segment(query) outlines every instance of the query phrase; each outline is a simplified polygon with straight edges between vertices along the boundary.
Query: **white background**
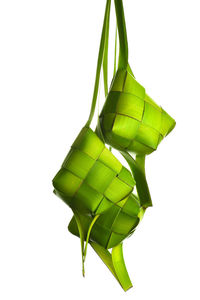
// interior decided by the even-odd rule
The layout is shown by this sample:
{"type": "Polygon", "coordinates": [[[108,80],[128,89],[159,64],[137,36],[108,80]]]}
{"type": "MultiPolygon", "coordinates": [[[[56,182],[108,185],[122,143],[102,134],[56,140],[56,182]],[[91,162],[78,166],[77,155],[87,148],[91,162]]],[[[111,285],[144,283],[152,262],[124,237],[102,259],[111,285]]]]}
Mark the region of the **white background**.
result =
{"type": "MultiPolygon", "coordinates": [[[[199,118],[200,45],[199,40],[200,19],[199,14],[199,0],[170,0],[166,1],[154,0],[124,0],[130,53],[130,63],[137,79],[146,87],[148,94],[176,119],[177,125],[173,132],[162,142],[158,150],[147,158],[146,170],[154,207],[148,210],[136,233],[129,239],[124,242],[124,254],[128,270],[135,287],[125,294],[121,288],[90,247],[86,263],[86,279],[82,278],[79,240],[66,231],[72,214],[69,208],[53,194],[51,182],[77,134],[86,121],[88,116],[91,102],[99,43],[105,5],[105,1],[95,0],[33,0],[0,0],[0,125],[1,137],[0,174],[1,178],[0,238],[0,299],[5,300],[32,300],[97,299],[133,299],[137,300],[200,299],[199,284],[200,275],[199,246],[200,226],[199,161],[199,118]]],[[[108,66],[112,69],[112,63],[108,66]]]]}

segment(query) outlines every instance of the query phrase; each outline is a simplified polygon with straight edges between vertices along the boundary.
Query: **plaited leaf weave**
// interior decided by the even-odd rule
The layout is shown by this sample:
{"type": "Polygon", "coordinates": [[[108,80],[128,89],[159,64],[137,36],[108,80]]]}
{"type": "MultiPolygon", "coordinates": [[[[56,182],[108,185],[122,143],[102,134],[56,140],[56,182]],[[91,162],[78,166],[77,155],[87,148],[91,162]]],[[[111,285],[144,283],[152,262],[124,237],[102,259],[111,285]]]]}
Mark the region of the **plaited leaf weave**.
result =
{"type": "Polygon", "coordinates": [[[67,155],[53,180],[54,193],[64,201],[72,210],[73,216],[68,226],[68,231],[81,239],[82,273],[85,277],[85,262],[88,243],[107,267],[125,291],[131,288],[132,284],[127,271],[123,256],[122,246],[125,239],[133,234],[142,219],[146,209],[152,205],[151,197],[145,174],[145,163],[146,155],[156,150],[159,144],[175,127],[175,120],[149,97],[144,87],[136,81],[128,62],[128,45],[123,5],[123,0],[113,0],[115,5],[117,34],[115,40],[114,73],[108,93],[108,57],[109,29],[111,0],[106,0],[106,7],[100,44],[92,103],[88,120],[73,143],[67,155]],[[98,119],[95,131],[91,130],[91,123],[94,116],[99,88],[100,76],[102,69],[105,95],[106,100],[98,119]],[[130,171],[114,156],[111,147],[116,148],[128,164],[130,171]],[[119,58],[117,58],[117,35],[119,39],[119,58]],[[110,145],[109,150],[105,144],[110,145]]]}
{"type": "MultiPolygon", "coordinates": [[[[106,249],[109,249],[114,247],[124,240],[124,239],[131,234],[138,224],[140,220],[139,216],[141,211],[140,203],[137,197],[133,193],[130,196],[123,200],[117,203],[111,207],[102,215],[98,219],[95,223],[92,229],[90,237],[92,241],[97,243],[106,249]]],[[[85,240],[86,236],[92,218],[91,216],[87,216],[81,215],[81,219],[84,229],[85,240]]],[[[69,231],[75,235],[79,236],[78,227],[77,229],[75,218],[73,217],[69,225],[69,231]]]]}
{"type": "Polygon", "coordinates": [[[117,203],[126,198],[132,191],[135,184],[133,176],[105,146],[103,142],[99,138],[90,128],[84,127],[74,142],[70,151],[64,161],[61,168],[54,178],[53,183],[55,189],[55,193],[62,199],[72,208],[77,210],[83,214],[101,214],[115,203],[117,203]]]}
{"type": "Polygon", "coordinates": [[[107,143],[120,150],[125,149],[130,152],[133,152],[137,154],[149,154],[155,150],[156,150],[159,144],[166,135],[168,135],[175,125],[175,121],[159,106],[148,96],[143,86],[138,83],[128,70],[119,70],[116,74],[101,114],[100,115],[100,122],[106,143],[107,143]]]}

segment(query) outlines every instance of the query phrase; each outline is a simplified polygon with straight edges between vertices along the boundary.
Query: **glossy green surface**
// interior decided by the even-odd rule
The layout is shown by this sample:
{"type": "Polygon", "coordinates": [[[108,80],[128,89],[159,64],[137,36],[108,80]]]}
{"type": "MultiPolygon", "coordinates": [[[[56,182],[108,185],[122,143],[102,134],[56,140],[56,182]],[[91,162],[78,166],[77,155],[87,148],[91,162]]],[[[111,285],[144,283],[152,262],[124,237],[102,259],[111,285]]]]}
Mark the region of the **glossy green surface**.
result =
{"type": "Polygon", "coordinates": [[[118,202],[127,197],[132,191],[135,184],[135,180],[131,174],[105,146],[99,138],[90,128],[84,127],[76,139],[63,163],[61,168],[53,179],[53,185],[55,189],[55,193],[62,199],[72,208],[83,214],[101,214],[113,204],[118,202]]]}
{"type": "MultiPolygon", "coordinates": [[[[129,235],[132,230],[136,228],[140,220],[138,216],[140,213],[141,207],[138,198],[134,194],[130,194],[130,196],[114,205],[110,206],[110,208],[103,214],[99,216],[92,229],[90,235],[90,240],[97,243],[106,249],[109,249],[114,247],[124,240],[129,235]]],[[[93,219],[91,216],[81,215],[80,214],[80,218],[84,233],[84,237],[85,241],[88,230],[89,226],[93,219]]],[[[79,237],[79,233],[75,218],[73,217],[70,223],[68,228],[71,233],[79,237]]]]}
{"type": "Polygon", "coordinates": [[[146,178],[145,171],[145,156],[143,155],[136,155],[136,159],[132,159],[134,158],[127,152],[123,151],[121,153],[126,160],[129,165],[131,170],[134,175],[136,182],[136,187],[138,196],[142,207],[145,208],[152,206],[152,202],[150,193],[148,185],[146,178]]]}
{"type": "Polygon", "coordinates": [[[94,242],[91,241],[90,244],[91,246],[104,263],[108,268],[119,283],[124,290],[125,291],[126,291],[132,287],[132,284],[127,271],[124,260],[122,247],[123,247],[122,243],[119,244],[113,248],[112,254],[107,250],[98,244],[94,242]]]}
{"type": "Polygon", "coordinates": [[[171,132],[175,125],[175,121],[159,106],[147,95],[145,90],[127,70],[119,70],[116,74],[102,111],[100,115],[100,124],[106,143],[120,150],[124,150],[138,154],[149,154],[155,150],[156,150],[161,140],[171,132]]]}
{"type": "Polygon", "coordinates": [[[132,286],[132,284],[127,271],[126,266],[124,261],[123,256],[122,244],[118,244],[117,246],[112,249],[112,258],[113,264],[115,271],[117,274],[121,285],[124,289],[125,291],[129,290],[132,286]]]}

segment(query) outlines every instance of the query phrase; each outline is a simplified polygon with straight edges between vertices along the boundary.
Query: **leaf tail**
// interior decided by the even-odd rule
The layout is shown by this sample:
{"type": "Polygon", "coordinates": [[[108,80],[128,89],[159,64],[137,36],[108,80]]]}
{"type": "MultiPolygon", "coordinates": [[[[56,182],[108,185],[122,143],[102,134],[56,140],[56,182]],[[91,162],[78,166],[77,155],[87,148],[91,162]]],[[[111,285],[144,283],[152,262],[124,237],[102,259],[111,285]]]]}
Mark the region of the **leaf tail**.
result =
{"type": "Polygon", "coordinates": [[[112,255],[109,251],[98,244],[94,242],[90,242],[90,244],[94,250],[108,268],[116,279],[123,289],[125,291],[126,291],[132,287],[132,284],[127,271],[123,257],[122,244],[120,244],[116,246],[112,249],[112,255]]]}

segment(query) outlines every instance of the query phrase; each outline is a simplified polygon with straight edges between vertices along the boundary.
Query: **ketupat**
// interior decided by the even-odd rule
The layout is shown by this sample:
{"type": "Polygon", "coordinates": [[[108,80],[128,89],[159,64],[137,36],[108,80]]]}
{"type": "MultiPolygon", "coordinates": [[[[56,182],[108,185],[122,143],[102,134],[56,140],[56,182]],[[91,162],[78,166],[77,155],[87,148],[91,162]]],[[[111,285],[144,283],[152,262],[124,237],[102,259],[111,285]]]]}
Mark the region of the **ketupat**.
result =
{"type": "Polygon", "coordinates": [[[125,150],[139,154],[149,154],[156,150],[162,139],[171,132],[175,125],[175,121],[159,106],[147,95],[143,86],[139,84],[128,70],[118,70],[113,81],[112,85],[100,116],[100,123],[106,143],[120,150],[125,150]]]}
{"type": "Polygon", "coordinates": [[[81,244],[83,275],[85,274],[84,265],[88,242],[109,269],[122,287],[126,292],[132,285],[124,261],[122,248],[123,240],[133,233],[143,216],[145,211],[152,203],[145,174],[145,157],[156,149],[161,140],[175,127],[175,121],[146,94],[145,90],[135,79],[128,62],[128,45],[124,13],[122,0],[114,0],[117,22],[117,27],[119,38],[119,54],[118,69],[116,73],[116,44],[115,48],[115,60],[114,75],[109,93],[107,81],[109,26],[111,0],[107,0],[96,72],[96,77],[90,114],[87,122],[73,144],[59,171],[53,179],[54,191],[64,202],[70,206],[74,214],[68,226],[69,231],[80,238],[81,244]],[[94,115],[99,87],[100,73],[103,67],[103,71],[105,95],[107,98],[102,111],[98,119],[98,123],[95,132],[89,127],[94,115]],[[131,170],[132,175],[105,146],[105,142],[118,150],[126,160],[131,170]],[[132,193],[135,184],[138,196],[132,193]],[[132,157],[132,152],[136,154],[135,158],[132,157]],[[111,253],[108,251],[112,248],[111,253]]]}
{"type": "Polygon", "coordinates": [[[55,189],[55,193],[68,204],[71,208],[76,210],[83,214],[89,214],[94,215],[103,213],[114,204],[128,197],[128,196],[133,190],[135,183],[134,179],[131,174],[105,146],[104,144],[94,132],[90,128],[84,127],[73,144],[70,151],[64,161],[61,168],[52,181],[55,189]]]}
{"type": "Polygon", "coordinates": [[[159,106],[147,95],[145,88],[136,81],[128,62],[128,45],[125,21],[122,0],[115,0],[115,4],[120,46],[118,71],[116,73],[113,79],[111,87],[102,111],[100,115],[100,126],[106,143],[121,151],[126,151],[141,155],[149,154],[156,150],[159,144],[164,137],[171,132],[175,125],[175,121],[159,106]]]}
{"type": "MultiPolygon", "coordinates": [[[[93,226],[90,236],[91,240],[97,243],[106,249],[112,248],[116,246],[132,233],[138,224],[140,220],[140,216],[141,208],[140,203],[137,197],[133,193],[130,196],[123,200],[117,203],[111,207],[102,215],[98,219],[93,226]]],[[[88,216],[80,215],[81,220],[84,230],[84,239],[86,240],[87,233],[92,219],[92,217],[88,216]]],[[[79,237],[78,227],[77,229],[75,218],[73,217],[70,223],[68,228],[70,232],[79,237]]]]}

